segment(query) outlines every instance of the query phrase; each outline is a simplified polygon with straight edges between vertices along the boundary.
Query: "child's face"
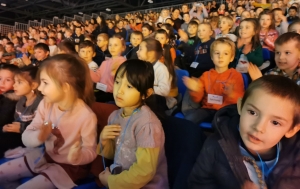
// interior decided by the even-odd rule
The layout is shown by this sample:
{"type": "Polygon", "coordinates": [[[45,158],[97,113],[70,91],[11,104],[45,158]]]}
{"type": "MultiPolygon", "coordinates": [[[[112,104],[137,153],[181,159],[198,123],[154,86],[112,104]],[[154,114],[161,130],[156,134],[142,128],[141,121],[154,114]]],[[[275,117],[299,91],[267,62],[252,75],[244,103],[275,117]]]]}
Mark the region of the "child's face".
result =
{"type": "Polygon", "coordinates": [[[294,111],[294,107],[291,101],[269,94],[263,89],[256,89],[247,99],[242,109],[241,106],[241,102],[239,99],[238,103],[240,118],[240,128],[239,126],[240,135],[245,145],[250,152],[255,155],[258,153],[261,155],[269,155],[271,150],[291,129],[293,121],[294,111]]]}
{"type": "Polygon", "coordinates": [[[113,56],[111,57],[120,56],[124,49],[124,46],[122,44],[121,39],[117,38],[110,38],[109,41],[109,45],[108,47],[110,54],[113,56]]]}
{"type": "Polygon", "coordinates": [[[34,51],[34,55],[37,60],[40,61],[41,61],[47,58],[49,54],[49,52],[47,51],[42,50],[44,49],[35,49],[34,51]]]}
{"type": "Polygon", "coordinates": [[[46,72],[46,71],[42,70],[40,74],[40,81],[41,81],[39,86],[38,89],[44,96],[44,100],[48,103],[56,103],[62,101],[64,98],[64,94],[65,94],[61,88],[57,86],[57,85],[49,76],[46,72]]]}
{"type": "Polygon", "coordinates": [[[300,51],[297,46],[298,46],[298,43],[299,42],[290,40],[285,43],[281,45],[276,45],[275,48],[275,61],[278,68],[284,71],[291,71],[293,72],[298,66],[300,58],[300,51]]]}
{"type": "Polygon", "coordinates": [[[272,22],[271,17],[270,15],[262,15],[259,21],[260,23],[261,28],[264,29],[268,29],[270,26],[272,22]]]}
{"type": "Polygon", "coordinates": [[[97,39],[97,46],[101,48],[107,46],[108,45],[108,41],[103,38],[104,37],[99,36],[97,39]]]}
{"type": "Polygon", "coordinates": [[[76,34],[80,36],[81,32],[81,28],[76,28],[75,31],[76,34]]]}
{"type": "Polygon", "coordinates": [[[274,11],[274,18],[275,22],[280,22],[282,21],[281,17],[282,19],[283,13],[282,11],[274,11]]]}
{"type": "Polygon", "coordinates": [[[183,19],[186,23],[189,23],[190,19],[190,18],[189,14],[184,14],[183,19]]]}
{"type": "Polygon", "coordinates": [[[144,38],[148,36],[153,32],[147,29],[149,28],[143,27],[142,29],[142,33],[144,38]]]}
{"type": "Polygon", "coordinates": [[[227,44],[221,43],[217,44],[216,44],[213,50],[212,61],[214,62],[215,66],[215,67],[222,68],[228,68],[229,63],[233,61],[234,57],[232,53],[233,49],[231,49],[231,46],[227,44]]]}
{"type": "Polygon", "coordinates": [[[135,47],[141,44],[142,40],[142,36],[140,35],[138,35],[132,34],[130,38],[130,41],[133,47],[135,47]]]}
{"type": "Polygon", "coordinates": [[[165,34],[162,34],[158,33],[155,35],[155,39],[159,41],[162,45],[165,45],[168,41],[168,40],[165,34]]]}
{"type": "Polygon", "coordinates": [[[219,25],[219,27],[222,32],[225,31],[229,31],[230,29],[229,23],[228,23],[226,19],[221,19],[219,25]]]}
{"type": "Polygon", "coordinates": [[[9,52],[13,52],[14,48],[10,45],[6,45],[5,48],[6,52],[11,53],[9,52]]]}
{"type": "Polygon", "coordinates": [[[256,15],[258,16],[263,10],[262,8],[258,8],[256,11],[256,15]]]}
{"type": "MultiPolygon", "coordinates": [[[[33,89],[27,80],[20,76],[21,75],[16,75],[14,78],[15,82],[13,86],[14,90],[14,93],[18,96],[24,96],[30,93],[33,89]]],[[[37,83],[33,83],[37,86],[39,85],[37,83]]]]}
{"type": "Polygon", "coordinates": [[[208,25],[200,24],[198,28],[198,36],[201,40],[205,40],[210,38],[210,37],[213,33],[213,31],[211,29],[208,25]]]}
{"type": "Polygon", "coordinates": [[[292,25],[289,29],[288,32],[292,32],[300,34],[300,24],[296,24],[292,25]]]}
{"type": "Polygon", "coordinates": [[[108,26],[111,30],[114,26],[112,23],[109,23],[108,26]]]}
{"type": "Polygon", "coordinates": [[[274,2],[273,4],[272,2],[272,9],[278,8],[278,3],[274,2]]]}
{"type": "Polygon", "coordinates": [[[164,29],[169,35],[169,30],[164,26],[162,26],[161,29],[164,29]]]}
{"type": "Polygon", "coordinates": [[[132,108],[133,110],[141,104],[141,100],[140,93],[137,89],[132,86],[127,79],[126,74],[124,74],[122,78],[120,74],[119,73],[121,72],[119,72],[114,83],[113,92],[114,98],[117,106],[123,108],[132,108]]]}
{"type": "Polygon", "coordinates": [[[189,36],[195,36],[197,33],[197,26],[195,25],[189,25],[188,28],[188,32],[189,36]]]}
{"type": "Polygon", "coordinates": [[[146,42],[142,42],[139,47],[139,50],[137,52],[138,59],[146,61],[148,58],[147,51],[146,42]]]}
{"type": "Polygon", "coordinates": [[[14,75],[11,71],[7,70],[0,70],[0,89],[1,93],[4,93],[12,89],[13,89],[14,81],[14,75]]]}
{"type": "Polygon", "coordinates": [[[94,52],[92,47],[84,47],[86,48],[81,48],[79,51],[79,56],[86,61],[87,64],[91,62],[92,62],[93,57],[95,56],[95,52],[94,52]]]}
{"type": "Polygon", "coordinates": [[[289,16],[293,16],[292,17],[296,16],[296,11],[294,9],[290,9],[289,12],[289,16]]]}
{"type": "Polygon", "coordinates": [[[243,20],[247,18],[250,18],[251,17],[250,12],[246,11],[244,11],[241,15],[241,20],[243,20]]]}
{"type": "Polygon", "coordinates": [[[240,37],[245,39],[246,38],[252,38],[255,34],[254,27],[252,23],[250,22],[245,21],[241,22],[239,30],[239,33],[240,37]]]}
{"type": "Polygon", "coordinates": [[[55,41],[53,39],[49,39],[49,45],[52,45],[50,46],[55,45],[55,41]]]}

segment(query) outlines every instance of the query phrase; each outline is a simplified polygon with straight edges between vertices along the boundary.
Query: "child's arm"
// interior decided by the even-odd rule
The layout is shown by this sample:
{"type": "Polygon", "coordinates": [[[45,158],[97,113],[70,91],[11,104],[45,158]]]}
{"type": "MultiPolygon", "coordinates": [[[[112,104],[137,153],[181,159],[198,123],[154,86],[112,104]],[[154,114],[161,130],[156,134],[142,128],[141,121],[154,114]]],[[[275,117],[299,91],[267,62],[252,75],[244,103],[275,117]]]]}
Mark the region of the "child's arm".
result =
{"type": "Polygon", "coordinates": [[[101,74],[103,73],[105,65],[106,67],[107,65],[107,61],[103,61],[101,65],[96,71],[96,72],[92,70],[90,70],[90,73],[92,81],[95,83],[99,82],[101,78],[101,74]]]}
{"type": "Polygon", "coordinates": [[[174,65],[176,57],[176,52],[174,48],[172,46],[170,49],[170,52],[172,60],[173,65],[174,65]]]}
{"type": "Polygon", "coordinates": [[[154,75],[158,77],[159,78],[155,79],[157,83],[154,84],[154,88],[155,94],[157,94],[163,96],[168,96],[169,93],[171,88],[171,81],[169,72],[166,66],[165,65],[160,63],[161,64],[157,66],[159,67],[154,68],[156,73],[158,73],[154,75]]]}
{"type": "Polygon", "coordinates": [[[246,55],[247,58],[249,62],[251,62],[257,66],[259,67],[263,64],[264,60],[263,61],[262,47],[260,46],[255,49],[251,51],[247,54],[246,55]]]}
{"type": "Polygon", "coordinates": [[[184,83],[187,87],[189,89],[189,93],[191,97],[194,102],[200,102],[203,98],[205,89],[204,84],[204,80],[203,80],[206,75],[206,73],[205,73],[198,79],[199,78],[194,78],[184,77],[183,79],[184,83]]]}
{"type": "Polygon", "coordinates": [[[130,168],[129,170],[126,170],[121,173],[117,175],[112,175],[108,177],[108,182],[109,188],[121,188],[140,189],[153,179],[154,175],[155,175],[158,163],[158,159],[160,151],[160,148],[146,148],[138,147],[136,152],[136,156],[137,160],[130,168]]]}
{"type": "Polygon", "coordinates": [[[278,38],[278,33],[275,29],[275,31],[271,31],[271,33],[267,33],[265,39],[264,37],[264,41],[263,41],[265,45],[269,47],[269,48],[274,50],[275,48],[275,44],[274,44],[276,39],[278,38]]]}

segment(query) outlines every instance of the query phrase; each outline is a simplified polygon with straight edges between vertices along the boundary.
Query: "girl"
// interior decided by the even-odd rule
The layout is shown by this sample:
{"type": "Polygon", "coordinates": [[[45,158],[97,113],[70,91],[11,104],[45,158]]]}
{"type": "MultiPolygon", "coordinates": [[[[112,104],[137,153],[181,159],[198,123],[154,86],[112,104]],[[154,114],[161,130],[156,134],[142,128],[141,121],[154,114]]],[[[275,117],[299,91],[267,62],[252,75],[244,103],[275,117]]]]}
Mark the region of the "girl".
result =
{"type": "Polygon", "coordinates": [[[114,163],[110,167],[110,171],[107,167],[99,176],[99,179],[104,186],[111,188],[147,188],[151,189],[162,188],[168,188],[167,173],[167,167],[164,146],[164,132],[160,122],[156,115],[152,112],[154,103],[152,102],[153,96],[154,71],[151,64],[140,60],[128,60],[121,65],[116,74],[114,88],[113,92],[116,103],[121,109],[114,111],[110,116],[108,120],[109,125],[105,126],[100,135],[100,155],[109,159],[114,159],[114,163]]]}
{"type": "Polygon", "coordinates": [[[111,55],[111,58],[107,59],[108,60],[103,61],[101,65],[96,72],[90,70],[90,74],[92,79],[94,83],[97,83],[96,88],[100,91],[97,91],[95,95],[96,97],[96,101],[99,102],[105,102],[114,101],[113,94],[112,95],[113,89],[113,85],[115,73],[118,68],[118,67],[127,59],[122,56],[121,56],[126,47],[125,44],[125,40],[119,35],[114,35],[113,37],[109,39],[109,41],[108,48],[111,55]]]}
{"type": "Polygon", "coordinates": [[[44,143],[45,147],[41,150],[41,148],[36,148],[22,157],[8,162],[0,166],[0,183],[5,183],[14,181],[23,177],[36,176],[17,188],[41,188],[45,189],[64,188],[73,188],[79,180],[85,178],[88,173],[89,163],[95,159],[96,155],[96,128],[97,120],[95,115],[90,108],[94,98],[93,93],[93,89],[87,65],[79,59],[71,55],[57,55],[45,61],[41,67],[40,78],[41,83],[38,89],[40,90],[44,97],[39,106],[35,117],[31,123],[22,134],[22,140],[25,146],[30,147],[38,147],[44,143]]]}
{"type": "Polygon", "coordinates": [[[57,44],[59,44],[64,40],[64,36],[62,32],[57,32],[57,44]]]}
{"type": "Polygon", "coordinates": [[[167,66],[162,63],[159,60],[163,54],[163,51],[162,46],[159,41],[158,41],[154,39],[150,38],[145,40],[140,44],[139,49],[137,52],[138,59],[142,60],[147,61],[153,64],[153,66],[155,73],[154,90],[155,94],[163,96],[168,96],[171,86],[172,77],[169,72],[167,66]]]}
{"type": "Polygon", "coordinates": [[[165,23],[166,19],[171,18],[170,15],[170,11],[167,9],[163,9],[161,12],[161,13],[156,23],[156,24],[159,23],[165,23]]]}
{"type": "Polygon", "coordinates": [[[178,34],[175,34],[173,29],[172,25],[165,23],[166,24],[162,24],[161,29],[164,29],[167,33],[169,36],[169,43],[168,41],[169,45],[171,45],[173,47],[177,46],[176,45],[176,40],[179,39],[178,34]]]}
{"type": "Polygon", "coordinates": [[[58,49],[56,45],[56,39],[54,37],[50,37],[48,43],[49,41],[50,56],[53,56],[57,54],[58,53],[58,49]]]}
{"type": "Polygon", "coordinates": [[[221,4],[218,10],[218,14],[220,15],[224,15],[225,13],[225,4],[221,4]]]}
{"type": "Polygon", "coordinates": [[[154,28],[150,25],[148,24],[144,24],[142,27],[142,32],[144,39],[151,38],[153,38],[155,34],[156,33],[152,33],[154,32],[154,28]]]}
{"type": "Polygon", "coordinates": [[[24,67],[17,71],[14,78],[15,82],[13,86],[15,95],[19,96],[20,100],[17,102],[14,117],[14,122],[5,125],[2,129],[3,133],[1,134],[0,141],[0,158],[2,158],[6,150],[17,148],[15,147],[24,146],[21,139],[21,135],[29,124],[30,124],[32,120],[35,116],[37,108],[39,104],[43,97],[37,91],[38,84],[37,77],[38,67],[24,67]]]}
{"type": "Polygon", "coordinates": [[[232,66],[236,68],[236,70],[242,73],[246,73],[248,72],[249,62],[250,62],[260,67],[263,63],[262,47],[260,43],[259,36],[259,30],[260,32],[258,21],[257,23],[256,19],[251,18],[247,18],[243,20],[242,20],[240,24],[237,42],[237,46],[235,59],[233,62],[232,66]]]}
{"type": "MultiPolygon", "coordinates": [[[[272,13],[262,12],[259,16],[259,20],[261,28],[260,33],[260,38],[261,44],[263,48],[267,48],[268,50],[273,52],[272,54],[274,55],[275,45],[274,44],[275,40],[277,39],[279,35],[275,28],[275,21],[274,21],[272,13]]],[[[272,58],[274,59],[274,56],[272,58]]]]}
{"type": "Polygon", "coordinates": [[[107,34],[108,32],[108,28],[105,20],[103,16],[101,15],[99,16],[98,16],[96,20],[99,26],[96,28],[98,34],[105,33],[107,34]]]}

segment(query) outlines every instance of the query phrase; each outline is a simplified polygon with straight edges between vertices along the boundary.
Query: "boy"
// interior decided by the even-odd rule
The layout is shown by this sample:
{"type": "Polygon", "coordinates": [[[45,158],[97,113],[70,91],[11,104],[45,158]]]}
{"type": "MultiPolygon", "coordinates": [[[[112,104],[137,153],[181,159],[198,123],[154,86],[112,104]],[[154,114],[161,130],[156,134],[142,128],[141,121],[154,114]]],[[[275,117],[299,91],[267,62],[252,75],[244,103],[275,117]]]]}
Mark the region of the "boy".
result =
{"type": "Polygon", "coordinates": [[[50,53],[50,51],[49,46],[43,43],[39,43],[34,46],[34,55],[33,57],[32,55],[30,60],[26,54],[23,54],[23,55],[22,59],[24,64],[28,66],[40,66],[44,60],[48,58],[50,53]]]}
{"type": "Polygon", "coordinates": [[[16,54],[14,50],[14,44],[12,42],[8,42],[5,47],[5,51],[2,56],[1,62],[4,63],[9,63],[10,61],[11,60],[15,58],[16,56],[16,54]]]}
{"type": "Polygon", "coordinates": [[[238,100],[238,105],[228,106],[218,111],[215,116],[214,123],[215,133],[208,138],[204,144],[192,171],[188,182],[190,189],[203,188],[254,189],[262,188],[277,189],[295,189],[299,188],[300,178],[300,165],[299,161],[300,153],[300,135],[296,133],[300,130],[300,100],[299,96],[300,92],[300,88],[293,82],[290,79],[279,76],[269,76],[262,77],[252,82],[246,92],[243,98],[238,100]]]}
{"type": "Polygon", "coordinates": [[[124,27],[124,22],[122,20],[118,20],[116,26],[118,27],[115,28],[115,32],[116,34],[120,34],[125,41],[127,36],[127,32],[126,29],[124,27]]]}
{"type": "Polygon", "coordinates": [[[189,38],[188,43],[189,45],[193,45],[196,40],[197,36],[198,27],[198,23],[195,21],[191,21],[188,25],[188,33],[187,31],[189,38]]]}
{"type": "Polygon", "coordinates": [[[224,16],[220,19],[219,28],[221,31],[221,33],[217,35],[216,34],[216,39],[220,38],[221,37],[226,37],[230,39],[234,42],[236,42],[237,38],[234,34],[230,34],[229,32],[231,28],[232,28],[234,23],[232,19],[233,18],[231,18],[227,16],[224,16]]]}
{"type": "Polygon", "coordinates": [[[108,50],[108,42],[109,38],[108,34],[104,33],[100,34],[99,34],[97,38],[97,45],[95,49],[95,53],[96,53],[95,57],[93,59],[97,64],[99,67],[102,63],[102,62],[108,58],[112,57],[111,56],[110,52],[108,50]]]}
{"type": "Polygon", "coordinates": [[[293,7],[290,7],[288,12],[289,16],[287,20],[289,23],[293,21],[300,19],[299,18],[297,15],[297,7],[291,6],[293,7]]]}
{"type": "Polygon", "coordinates": [[[72,37],[73,33],[72,29],[68,28],[66,29],[64,34],[65,38],[64,40],[66,40],[70,41],[74,43],[74,39],[72,37]]]}
{"type": "Polygon", "coordinates": [[[75,33],[73,35],[74,42],[75,44],[75,48],[78,53],[79,44],[84,41],[84,36],[85,35],[81,34],[81,27],[75,27],[75,33]]]}
{"type": "Polygon", "coordinates": [[[126,49],[124,53],[123,54],[124,57],[126,57],[126,59],[138,59],[136,51],[137,52],[139,50],[139,46],[143,39],[143,34],[139,31],[135,31],[131,34],[130,38],[131,46],[126,46],[126,49]]]}
{"type": "Polygon", "coordinates": [[[93,57],[95,56],[95,49],[94,44],[90,41],[85,41],[79,44],[79,51],[78,53],[81,58],[85,60],[86,63],[90,69],[90,70],[95,71],[98,69],[98,65],[93,61],[93,57]]]}
{"type": "MultiPolygon", "coordinates": [[[[284,34],[283,34],[276,39],[275,44],[275,57],[276,67],[272,69],[265,73],[265,75],[280,75],[286,77],[293,80],[297,85],[300,85],[300,73],[298,72],[300,59],[300,34],[296,33],[289,32],[284,34]],[[289,51],[289,54],[285,53],[289,51]]],[[[255,66],[250,64],[249,69],[249,73],[252,80],[262,77],[262,74],[259,69],[255,66]]]]}
{"type": "Polygon", "coordinates": [[[229,69],[228,67],[230,63],[234,60],[235,54],[235,44],[230,39],[226,38],[219,38],[212,43],[210,47],[210,54],[214,64],[215,68],[205,72],[202,75],[199,79],[186,77],[183,78],[184,83],[189,90],[190,97],[196,104],[195,106],[188,105],[192,108],[188,108],[183,112],[186,119],[198,124],[205,121],[211,122],[215,114],[219,109],[223,107],[231,104],[235,104],[239,98],[243,96],[244,92],[244,87],[242,75],[233,68],[229,69]],[[194,109],[194,107],[200,104],[197,103],[201,103],[202,107],[194,109]]]}
{"type": "Polygon", "coordinates": [[[189,13],[184,13],[183,16],[184,23],[181,25],[181,29],[186,32],[187,32],[189,21],[190,23],[190,17],[189,13]]]}
{"type": "Polygon", "coordinates": [[[288,24],[287,19],[283,14],[283,12],[281,8],[276,8],[272,10],[272,12],[274,16],[276,30],[278,31],[279,35],[281,35],[287,32],[288,30],[289,22],[288,24]]]}
{"type": "Polygon", "coordinates": [[[108,33],[109,37],[112,37],[115,33],[115,27],[113,22],[112,21],[108,23],[108,33]]]}

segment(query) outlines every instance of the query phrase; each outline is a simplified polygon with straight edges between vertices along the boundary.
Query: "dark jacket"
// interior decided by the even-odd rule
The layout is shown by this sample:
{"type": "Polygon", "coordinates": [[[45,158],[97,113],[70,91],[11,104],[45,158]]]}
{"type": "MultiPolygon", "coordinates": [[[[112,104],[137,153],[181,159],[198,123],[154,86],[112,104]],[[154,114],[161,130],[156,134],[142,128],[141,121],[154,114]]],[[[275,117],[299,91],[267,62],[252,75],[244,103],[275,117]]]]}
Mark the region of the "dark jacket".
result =
{"type": "Polygon", "coordinates": [[[95,51],[96,54],[94,58],[93,56],[93,61],[97,63],[98,66],[100,66],[105,59],[105,57],[109,57],[110,59],[111,55],[108,50],[107,48],[107,50],[103,52],[98,46],[96,46],[95,51]]]}
{"type": "MultiPolygon", "coordinates": [[[[240,137],[238,129],[239,120],[239,116],[235,105],[231,105],[221,109],[217,112],[213,121],[213,126],[216,132],[206,140],[189,178],[189,188],[194,189],[198,188],[205,189],[241,189],[241,188],[246,180],[250,180],[247,170],[243,162],[243,157],[240,152],[239,147],[239,143],[240,137]]],[[[281,140],[282,148],[280,153],[279,160],[273,171],[270,174],[266,182],[268,189],[294,189],[299,188],[300,178],[300,136],[299,133],[289,139],[284,138],[281,140]]]]}
{"type": "Polygon", "coordinates": [[[4,125],[11,123],[14,121],[14,116],[16,104],[19,99],[14,93],[14,91],[10,91],[0,95],[0,132],[1,133],[4,125]]]}
{"type": "Polygon", "coordinates": [[[126,56],[127,59],[138,59],[137,52],[139,50],[139,46],[135,47],[129,46],[127,46],[125,51],[122,55],[122,56],[126,56]]]}

